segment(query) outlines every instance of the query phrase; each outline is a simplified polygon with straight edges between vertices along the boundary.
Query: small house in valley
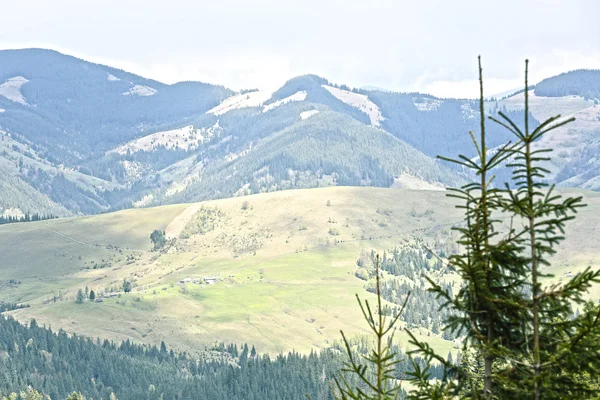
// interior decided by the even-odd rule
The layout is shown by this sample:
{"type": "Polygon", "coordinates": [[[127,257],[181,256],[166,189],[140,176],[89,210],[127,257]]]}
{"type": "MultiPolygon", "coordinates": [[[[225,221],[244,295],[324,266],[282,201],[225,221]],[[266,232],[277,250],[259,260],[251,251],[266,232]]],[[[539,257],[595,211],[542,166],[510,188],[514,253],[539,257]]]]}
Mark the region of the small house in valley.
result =
{"type": "Polygon", "coordinates": [[[209,276],[203,278],[205,283],[210,285],[214,284],[217,280],[217,277],[209,276]]]}

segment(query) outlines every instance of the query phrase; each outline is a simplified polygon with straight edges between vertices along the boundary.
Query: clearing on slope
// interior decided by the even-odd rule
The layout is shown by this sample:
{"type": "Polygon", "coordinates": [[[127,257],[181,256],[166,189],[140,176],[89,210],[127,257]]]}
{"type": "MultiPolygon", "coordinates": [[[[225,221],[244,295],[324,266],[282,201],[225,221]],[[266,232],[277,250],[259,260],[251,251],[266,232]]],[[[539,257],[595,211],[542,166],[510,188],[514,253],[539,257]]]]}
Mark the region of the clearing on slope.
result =
{"type": "Polygon", "coordinates": [[[319,110],[310,110],[306,111],[302,111],[300,115],[302,120],[304,120],[314,115],[319,113],[319,110]]]}
{"type": "MultiPolygon", "coordinates": [[[[545,166],[551,173],[547,176],[561,186],[580,187],[597,191],[600,186],[600,165],[596,155],[600,145],[600,106],[596,105],[594,101],[578,96],[571,95],[559,97],[547,97],[536,95],[534,90],[530,90],[528,94],[531,113],[539,120],[542,121],[560,114],[563,120],[574,116],[575,121],[551,131],[535,144],[538,149],[552,148],[555,155],[545,166]]],[[[497,102],[498,107],[505,107],[509,110],[520,110],[524,101],[524,93],[520,93],[497,102]]]]}
{"type": "Polygon", "coordinates": [[[221,115],[236,109],[258,107],[260,106],[271,97],[271,93],[263,91],[254,91],[246,93],[234,95],[225,99],[218,105],[207,111],[206,114],[221,115]]]}
{"type": "MultiPolygon", "coordinates": [[[[591,100],[587,100],[582,97],[577,96],[549,97],[539,96],[535,94],[535,90],[533,89],[528,92],[529,109],[537,120],[543,121],[558,114],[565,117],[589,107],[593,107],[595,103],[591,100]]],[[[499,105],[504,106],[509,110],[522,110],[524,102],[524,92],[522,92],[498,102],[499,105]]]]}
{"type": "Polygon", "coordinates": [[[155,95],[158,91],[155,89],[151,87],[143,85],[135,84],[137,85],[134,85],[128,90],[122,93],[122,95],[127,96],[137,96],[144,97],[151,96],[155,95]]]}
{"type": "Polygon", "coordinates": [[[160,147],[168,149],[172,149],[193,150],[202,144],[221,134],[222,130],[217,121],[214,125],[206,128],[197,128],[191,125],[176,129],[158,132],[133,140],[108,152],[109,153],[127,154],[129,152],[133,153],[140,151],[152,151],[160,147]]]}
{"type": "Polygon", "coordinates": [[[358,109],[368,115],[372,126],[380,126],[380,122],[384,120],[384,119],[378,106],[369,99],[368,96],[346,90],[339,89],[328,85],[321,85],[323,87],[339,100],[353,107],[358,109]]]}
{"type": "Polygon", "coordinates": [[[0,95],[14,102],[24,105],[29,105],[26,100],[21,91],[21,87],[29,81],[22,76],[18,76],[9,79],[5,82],[0,85],[0,95]]]}
{"type": "Polygon", "coordinates": [[[303,101],[305,100],[307,96],[307,92],[305,91],[299,91],[292,95],[285,98],[266,105],[263,108],[263,113],[266,112],[270,111],[280,106],[288,103],[294,101],[303,101]]]}

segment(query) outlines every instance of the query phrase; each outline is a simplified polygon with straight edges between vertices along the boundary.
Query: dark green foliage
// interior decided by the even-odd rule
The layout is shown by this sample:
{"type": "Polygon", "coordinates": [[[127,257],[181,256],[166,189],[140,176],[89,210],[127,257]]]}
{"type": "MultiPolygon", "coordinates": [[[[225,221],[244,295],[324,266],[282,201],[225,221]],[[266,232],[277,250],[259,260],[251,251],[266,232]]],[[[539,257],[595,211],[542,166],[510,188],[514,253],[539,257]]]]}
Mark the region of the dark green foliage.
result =
{"type": "MultiPolygon", "coordinates": [[[[449,314],[449,310],[441,307],[443,302],[427,289],[422,274],[442,270],[443,264],[437,259],[433,262],[429,262],[426,258],[424,250],[407,248],[400,249],[395,248],[384,253],[380,260],[380,269],[396,277],[407,277],[410,281],[391,279],[387,279],[380,283],[380,293],[383,299],[396,305],[392,310],[392,315],[397,315],[399,309],[406,301],[406,306],[399,320],[406,322],[408,327],[415,328],[421,327],[430,328],[435,334],[440,333],[440,328],[449,314]],[[437,326],[437,330],[432,328],[437,326]]],[[[368,266],[376,264],[375,254],[373,250],[369,255],[363,254],[357,262],[360,266],[356,276],[367,278],[375,276],[373,269],[368,266]],[[365,263],[365,257],[370,259],[370,263],[365,263]]],[[[443,284],[443,289],[452,294],[452,284],[443,284]]],[[[449,340],[454,338],[454,334],[446,330],[444,338],[449,340]]],[[[371,281],[366,285],[368,291],[376,293],[375,287],[369,285],[371,281]]]]}
{"type": "Polygon", "coordinates": [[[550,78],[544,79],[535,86],[535,93],[537,96],[556,97],[574,95],[583,97],[587,99],[600,99],[600,70],[594,70],[580,69],[561,74],[550,78]]]}
{"type": "Polygon", "coordinates": [[[0,313],[2,313],[6,311],[11,311],[24,308],[28,308],[31,306],[28,304],[24,304],[10,303],[0,302],[0,313]]]}
{"type": "Polygon", "coordinates": [[[248,345],[220,345],[209,351],[199,359],[187,353],[177,353],[161,344],[160,348],[154,346],[140,345],[127,341],[117,344],[107,341],[102,342],[67,334],[62,331],[56,333],[38,326],[33,320],[28,328],[10,318],[0,318],[0,397],[32,387],[55,400],[63,399],[75,392],[89,399],[110,399],[113,392],[118,399],[137,400],[177,399],[246,400],[302,400],[307,393],[314,400],[329,400],[333,397],[326,383],[341,366],[341,360],[338,352],[330,350],[304,355],[293,353],[271,357],[253,352],[248,345]]]}
{"type": "Polygon", "coordinates": [[[165,246],[166,242],[166,235],[164,230],[155,230],[150,234],[150,239],[153,245],[153,249],[156,251],[161,249],[165,246]]]}
{"type": "Polygon", "coordinates": [[[124,279],[123,282],[122,288],[124,293],[129,293],[131,292],[133,287],[131,282],[124,279]]]}
{"type": "Polygon", "coordinates": [[[58,218],[58,217],[51,214],[45,215],[47,214],[39,214],[37,213],[31,214],[28,213],[20,217],[13,217],[9,216],[5,217],[0,215],[0,225],[3,224],[22,222],[30,222],[39,221],[58,218]]]}
{"type": "Polygon", "coordinates": [[[76,296],[76,303],[80,304],[84,302],[85,296],[82,290],[83,289],[79,289],[76,296]]]}
{"type": "MultiPolygon", "coordinates": [[[[458,160],[446,159],[476,172],[479,179],[449,194],[461,200],[465,215],[464,227],[455,228],[461,235],[459,243],[464,246],[465,252],[449,257],[450,264],[466,282],[456,296],[430,280],[431,289],[453,313],[447,318],[447,330],[466,335],[463,353],[469,352],[476,360],[465,358],[465,365],[455,366],[411,334],[411,342],[417,349],[410,353],[425,356],[430,365],[435,360],[445,367],[444,379],[435,383],[429,382],[427,368],[420,370],[416,367],[411,376],[418,389],[411,393],[410,398],[444,398],[449,395],[458,395],[462,398],[492,398],[577,399],[587,397],[592,389],[591,381],[581,376],[595,376],[599,373],[600,345],[600,306],[586,301],[585,295],[591,285],[600,281],[600,272],[588,268],[564,284],[542,287],[541,278],[550,277],[542,270],[550,265],[550,257],[564,238],[564,227],[582,205],[580,197],[561,198],[545,181],[546,170],[539,165],[546,161],[549,150],[536,148],[532,145],[551,130],[573,121],[552,117],[532,130],[529,123],[526,67],[524,127],[520,127],[503,113],[492,119],[514,135],[514,141],[489,154],[486,139],[485,121],[481,118],[481,133],[478,139],[471,135],[479,157],[475,161],[461,155],[458,160]],[[491,185],[497,168],[511,168],[512,180],[501,189],[491,185]],[[572,316],[572,303],[586,310],[580,315],[572,316]]],[[[481,97],[480,104],[483,110],[483,87],[480,68],[481,97]]]]}
{"type": "Polygon", "coordinates": [[[69,215],[69,211],[59,204],[52,202],[44,195],[30,185],[24,180],[7,172],[0,167],[0,193],[3,193],[0,197],[0,206],[3,210],[17,207],[24,213],[47,215],[65,216],[69,215]]]}

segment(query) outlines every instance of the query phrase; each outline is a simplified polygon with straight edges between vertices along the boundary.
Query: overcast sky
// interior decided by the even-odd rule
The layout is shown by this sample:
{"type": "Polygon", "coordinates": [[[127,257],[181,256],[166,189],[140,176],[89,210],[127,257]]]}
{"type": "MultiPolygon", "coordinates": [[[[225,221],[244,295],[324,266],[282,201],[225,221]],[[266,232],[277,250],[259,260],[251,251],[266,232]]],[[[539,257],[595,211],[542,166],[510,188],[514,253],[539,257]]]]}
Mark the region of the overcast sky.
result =
{"type": "Polygon", "coordinates": [[[332,81],[357,87],[374,86],[398,90],[427,92],[440,96],[477,97],[476,56],[482,54],[487,95],[521,87],[524,59],[529,57],[532,82],[576,68],[600,68],[600,0],[417,0],[411,1],[337,0],[170,0],[166,1],[146,0],[2,0],[0,15],[0,48],[44,47],[54,49],[92,61],[107,64],[168,83],[184,80],[197,80],[224,85],[233,89],[252,88],[274,89],[293,76],[309,73],[321,75],[332,81]]]}

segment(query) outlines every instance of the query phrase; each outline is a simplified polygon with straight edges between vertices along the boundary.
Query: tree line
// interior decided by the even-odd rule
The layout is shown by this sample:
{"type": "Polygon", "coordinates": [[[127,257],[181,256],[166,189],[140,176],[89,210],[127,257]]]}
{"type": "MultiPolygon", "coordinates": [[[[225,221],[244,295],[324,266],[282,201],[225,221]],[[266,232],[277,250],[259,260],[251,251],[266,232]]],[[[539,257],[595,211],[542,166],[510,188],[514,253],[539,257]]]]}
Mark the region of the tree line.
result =
{"type": "Polygon", "coordinates": [[[16,216],[4,215],[0,215],[0,225],[5,224],[24,222],[32,222],[45,220],[58,218],[58,216],[51,214],[43,214],[35,213],[31,214],[26,212],[24,215],[16,216]]]}
{"type": "MultiPolygon", "coordinates": [[[[260,400],[265,399],[284,400],[305,399],[307,394],[314,400],[329,400],[334,398],[328,383],[342,365],[341,344],[335,344],[332,348],[308,354],[292,352],[275,356],[259,354],[253,346],[221,343],[206,349],[198,349],[198,354],[173,351],[163,341],[159,346],[138,344],[128,340],[119,343],[67,334],[62,330],[55,332],[48,328],[39,326],[34,319],[28,324],[22,324],[11,318],[0,318],[0,398],[23,392],[26,398],[37,399],[36,394],[56,400],[64,399],[76,392],[76,399],[169,399],[260,400]]],[[[351,345],[356,356],[367,354],[372,348],[370,340],[358,338],[351,345]]],[[[414,368],[406,357],[397,367],[394,373],[398,379],[405,377],[414,368]]],[[[441,378],[444,372],[441,366],[432,368],[433,377],[441,378]]],[[[425,365],[426,360],[416,358],[418,365],[425,365]]]]}

